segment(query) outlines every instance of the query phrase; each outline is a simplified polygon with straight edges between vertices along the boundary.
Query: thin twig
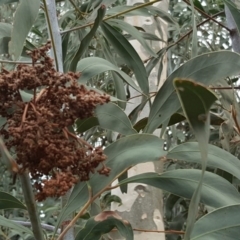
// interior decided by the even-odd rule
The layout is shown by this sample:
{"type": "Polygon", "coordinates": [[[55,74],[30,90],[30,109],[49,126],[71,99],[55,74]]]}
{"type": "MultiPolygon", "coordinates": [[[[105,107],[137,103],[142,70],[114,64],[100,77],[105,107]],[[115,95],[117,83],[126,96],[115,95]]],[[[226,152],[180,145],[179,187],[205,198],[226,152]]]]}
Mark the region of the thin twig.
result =
{"type": "Polygon", "coordinates": [[[185,232],[183,231],[169,230],[164,230],[166,231],[162,230],[164,231],[156,230],[149,230],[143,229],[133,228],[134,231],[149,232],[161,233],[170,234],[185,234],[185,232]]]}
{"type": "MultiPolygon", "coordinates": [[[[132,97],[127,100],[130,100],[138,97],[142,97],[144,95],[140,94],[142,95],[137,95],[132,97]]],[[[158,93],[156,92],[151,92],[148,94],[152,94],[154,95],[149,97],[149,98],[153,97],[158,93]]]]}
{"type": "Polygon", "coordinates": [[[35,239],[40,240],[44,240],[44,237],[38,212],[37,209],[35,198],[33,193],[32,184],[29,177],[29,173],[27,172],[22,173],[24,174],[19,174],[19,177],[21,181],[23,193],[25,201],[28,211],[32,226],[32,228],[35,239]]]}
{"type": "Polygon", "coordinates": [[[237,87],[210,87],[210,89],[215,90],[234,90],[232,89],[239,90],[240,88],[240,86],[235,86],[237,87]]]}
{"type": "MultiPolygon", "coordinates": [[[[155,0],[153,1],[152,1],[145,3],[139,5],[127,10],[121,12],[104,18],[103,21],[106,21],[113,18],[118,17],[125,14],[138,9],[151,5],[157,2],[162,1],[160,0],[155,0]]],[[[77,30],[88,27],[88,26],[92,26],[94,23],[95,22],[90,22],[92,23],[89,23],[85,25],[74,27],[74,28],[63,31],[61,31],[61,34],[63,34],[77,30]]]]}
{"type": "Polygon", "coordinates": [[[32,64],[32,61],[18,61],[4,60],[0,60],[0,63],[15,64],[32,64]]]}
{"type": "MultiPolygon", "coordinates": [[[[55,230],[55,226],[54,226],[47,224],[41,223],[41,227],[46,230],[49,231],[53,231],[55,230]]],[[[16,220],[12,220],[13,222],[19,224],[23,226],[30,227],[32,226],[31,222],[28,222],[16,220]]],[[[58,229],[57,232],[58,233],[60,234],[60,229],[58,229]]]]}

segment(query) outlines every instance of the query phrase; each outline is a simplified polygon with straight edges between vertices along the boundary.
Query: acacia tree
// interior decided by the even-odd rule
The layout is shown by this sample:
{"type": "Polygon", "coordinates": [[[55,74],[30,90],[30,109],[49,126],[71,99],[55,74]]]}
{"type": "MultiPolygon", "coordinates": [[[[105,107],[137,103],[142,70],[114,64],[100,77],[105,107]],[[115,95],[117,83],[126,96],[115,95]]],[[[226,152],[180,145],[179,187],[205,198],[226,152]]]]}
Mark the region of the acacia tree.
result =
{"type": "MultiPolygon", "coordinates": [[[[170,1],[170,14],[151,5],[156,1],[127,6],[124,1],[83,2],[79,1],[43,1],[37,0],[21,1],[7,0],[1,3],[0,43],[2,70],[0,77],[1,177],[0,205],[2,212],[0,219],[1,235],[6,239],[20,237],[24,239],[108,239],[108,234],[117,230],[126,239],[133,239],[133,230],[130,222],[109,209],[110,202],[122,202],[117,196],[109,194],[111,189],[119,187],[124,191],[127,184],[134,183],[146,184],[166,191],[164,203],[167,239],[218,239],[228,234],[229,239],[237,239],[236,231],[239,227],[240,196],[238,190],[238,183],[240,166],[238,145],[240,132],[237,84],[240,62],[240,55],[231,51],[230,37],[237,43],[240,25],[238,5],[228,0],[212,2],[196,1],[170,1]],[[163,41],[160,37],[124,22],[124,17],[131,15],[151,16],[158,24],[160,18],[168,23],[169,37],[167,46],[154,53],[151,41],[163,41]],[[168,55],[168,76],[160,90],[154,93],[150,92],[148,78],[153,68],[158,64],[160,77],[164,56],[168,55]],[[164,161],[165,173],[146,173],[126,178],[126,171],[137,163],[164,161]],[[128,116],[124,111],[127,102],[131,102],[130,87],[139,92],[139,104],[128,116]],[[136,38],[150,57],[142,60],[128,41],[136,38]],[[137,121],[137,116],[147,103],[150,107],[149,117],[137,121]],[[161,138],[152,134],[157,128],[161,128],[161,138]],[[120,182],[114,186],[110,185],[116,178],[120,182]]],[[[137,229],[144,232],[149,229],[137,229]]]]}

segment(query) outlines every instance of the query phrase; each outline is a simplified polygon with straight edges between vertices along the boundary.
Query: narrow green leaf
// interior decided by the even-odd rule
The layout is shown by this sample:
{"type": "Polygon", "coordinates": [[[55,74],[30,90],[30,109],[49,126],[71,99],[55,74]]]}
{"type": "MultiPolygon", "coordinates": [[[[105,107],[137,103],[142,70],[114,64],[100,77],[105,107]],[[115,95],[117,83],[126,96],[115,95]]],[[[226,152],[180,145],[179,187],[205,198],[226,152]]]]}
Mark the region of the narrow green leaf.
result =
{"type": "MultiPolygon", "coordinates": [[[[139,183],[147,184],[154,187],[159,188],[176,195],[184,198],[191,199],[194,192],[198,185],[201,174],[201,170],[191,169],[179,169],[166,172],[162,174],[154,173],[146,173],[134,176],[127,179],[118,184],[139,183]]],[[[210,172],[206,172],[204,176],[201,198],[201,203],[205,204],[214,208],[217,208],[229,205],[236,204],[240,204],[240,195],[234,186],[230,183],[221,177],[217,175],[210,172]]]]}
{"type": "Polygon", "coordinates": [[[174,79],[174,86],[176,90],[184,112],[187,119],[190,124],[197,139],[201,155],[202,171],[201,177],[198,185],[194,193],[189,206],[189,210],[188,214],[186,232],[185,230],[184,240],[189,240],[196,218],[198,211],[198,207],[200,199],[203,181],[205,170],[207,165],[208,147],[210,123],[209,111],[211,106],[217,99],[216,95],[211,91],[206,88],[206,87],[189,80],[179,79],[174,79]],[[191,99],[191,101],[188,100],[191,99]]]}
{"type": "Polygon", "coordinates": [[[148,79],[145,67],[141,59],[138,54],[132,46],[121,33],[120,33],[108,24],[104,22],[101,25],[101,27],[107,40],[111,43],[115,50],[118,54],[132,70],[134,73],[136,77],[136,79],[142,91],[147,95],[149,91],[148,79]]]}
{"type": "Polygon", "coordinates": [[[71,71],[75,72],[79,61],[87,49],[98,28],[104,17],[106,10],[106,8],[103,4],[98,10],[97,18],[96,19],[93,26],[90,31],[84,38],[81,42],[81,43],[78,50],[74,56],[70,64],[69,71],[71,71]]]}
{"type": "Polygon", "coordinates": [[[10,228],[15,230],[20,233],[24,232],[30,234],[32,237],[33,235],[33,234],[31,230],[30,229],[23,226],[19,224],[15,223],[12,221],[2,216],[0,216],[0,226],[3,227],[10,228]]]}
{"type": "Polygon", "coordinates": [[[192,59],[184,64],[171,74],[164,83],[158,92],[155,98],[150,111],[148,124],[144,130],[144,132],[152,132],[160,125],[172,116],[176,112],[180,109],[180,104],[173,86],[173,79],[178,78],[186,78],[191,79],[206,85],[212,84],[219,80],[239,73],[240,59],[240,55],[236,53],[228,51],[218,51],[220,52],[215,52],[204,54],[192,59]]]}
{"type": "Polygon", "coordinates": [[[102,235],[110,232],[113,228],[117,228],[121,235],[127,240],[133,240],[133,231],[131,226],[130,223],[125,220],[124,220],[116,213],[112,211],[105,211],[103,212],[102,212],[96,216],[89,219],[86,224],[82,230],[80,230],[75,239],[76,240],[95,240],[100,239],[102,235]]]}
{"type": "Polygon", "coordinates": [[[190,0],[192,13],[192,30],[193,28],[192,36],[192,44],[191,57],[193,58],[197,56],[198,48],[197,30],[196,24],[195,13],[194,5],[193,0],[190,0]]]}
{"type": "MultiPolygon", "coordinates": [[[[118,140],[104,149],[104,153],[107,157],[106,166],[112,168],[108,177],[97,174],[92,175],[89,182],[92,188],[92,194],[94,195],[98,194],[101,190],[107,186],[122,172],[130,167],[140,163],[159,160],[160,157],[164,156],[166,152],[163,149],[163,141],[157,137],[153,135],[145,134],[137,134],[124,137],[118,140]]],[[[63,210],[61,212],[58,219],[56,229],[57,229],[60,223],[71,213],[81,208],[88,200],[89,194],[87,186],[85,182],[81,182],[75,186],[67,203],[63,210]]]]}
{"type": "Polygon", "coordinates": [[[114,71],[120,75],[123,79],[126,82],[135,89],[139,92],[141,93],[141,91],[140,89],[128,75],[122,71],[117,67],[104,59],[97,57],[88,57],[90,58],[85,58],[81,60],[80,61],[78,64],[77,71],[81,72],[81,75],[79,81],[82,84],[84,84],[93,77],[103,72],[108,71],[114,71]]]}
{"type": "Polygon", "coordinates": [[[25,1],[20,1],[15,14],[14,16],[13,27],[9,49],[10,51],[9,53],[12,55],[14,60],[17,60],[21,54],[26,38],[34,23],[39,11],[40,4],[40,0],[23,0],[25,1]]]}
{"type": "Polygon", "coordinates": [[[135,27],[124,21],[119,19],[111,19],[107,21],[111,26],[114,26],[123,30],[124,31],[125,31],[132,35],[135,39],[139,41],[146,51],[152,56],[157,57],[157,55],[145,40],[142,36],[141,34],[135,27]]]}
{"type": "Polygon", "coordinates": [[[224,2],[227,6],[229,8],[229,12],[230,11],[235,22],[237,28],[236,30],[238,31],[238,35],[240,35],[240,10],[238,9],[237,8],[233,1],[225,0],[224,1],[224,2]]]}
{"type": "Polygon", "coordinates": [[[240,218],[239,217],[240,208],[240,204],[235,204],[237,205],[226,206],[215,210],[204,216],[197,221],[194,227],[193,231],[191,235],[191,240],[221,240],[219,239],[234,240],[239,239],[240,218]]]}
{"type": "MultiPolygon", "coordinates": [[[[126,107],[127,101],[125,88],[123,80],[116,72],[112,71],[112,75],[115,88],[115,94],[117,98],[122,100],[124,101],[118,101],[117,105],[123,109],[127,108],[126,107]]],[[[102,46],[103,50],[103,53],[106,59],[107,60],[116,66],[117,66],[117,64],[116,60],[112,54],[111,50],[109,46],[105,40],[102,40],[100,37],[100,42],[102,46]]]]}
{"type": "MultiPolygon", "coordinates": [[[[221,169],[227,172],[240,179],[239,173],[240,171],[240,163],[239,159],[230,153],[216,146],[208,144],[208,155],[207,166],[221,169]]],[[[175,159],[192,163],[197,163],[201,164],[201,156],[198,144],[197,142],[188,142],[183,144],[179,145],[171,150],[169,152],[166,157],[169,159],[175,159]]]]}
{"type": "Polygon", "coordinates": [[[110,130],[115,131],[124,135],[128,135],[138,133],[134,129],[129,119],[122,109],[116,105],[112,103],[102,105],[98,105],[95,110],[95,115],[97,116],[100,126],[106,129],[110,130]]]}
{"type": "Polygon", "coordinates": [[[122,108],[123,109],[125,109],[126,108],[127,100],[126,96],[125,85],[122,78],[115,72],[112,72],[113,80],[115,87],[116,96],[117,98],[123,100],[117,102],[118,106],[122,108]]]}
{"type": "Polygon", "coordinates": [[[26,209],[26,207],[17,199],[11,195],[5,192],[0,192],[0,209],[10,209],[15,208],[26,209]]]}
{"type": "Polygon", "coordinates": [[[167,49],[165,46],[163,49],[162,47],[162,49],[158,51],[157,56],[156,58],[151,58],[149,62],[147,63],[146,67],[147,75],[149,76],[152,70],[157,64],[163,56],[165,53],[167,49]]]}

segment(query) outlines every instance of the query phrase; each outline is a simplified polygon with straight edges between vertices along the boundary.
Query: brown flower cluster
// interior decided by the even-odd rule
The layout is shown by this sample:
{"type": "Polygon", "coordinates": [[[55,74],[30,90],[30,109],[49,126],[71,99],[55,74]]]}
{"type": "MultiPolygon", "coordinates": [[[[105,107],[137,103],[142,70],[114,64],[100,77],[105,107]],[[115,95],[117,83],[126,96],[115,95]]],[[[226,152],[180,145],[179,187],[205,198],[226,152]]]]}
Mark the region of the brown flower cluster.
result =
{"type": "Polygon", "coordinates": [[[103,162],[106,158],[101,147],[95,148],[81,138],[77,137],[71,130],[71,126],[78,118],[82,119],[92,116],[96,105],[105,103],[109,101],[109,96],[99,94],[92,90],[88,90],[77,82],[81,74],[69,72],[65,74],[57,72],[54,67],[53,60],[46,54],[51,46],[49,42],[43,47],[35,50],[29,53],[32,58],[32,65],[19,64],[16,70],[9,72],[3,69],[0,75],[0,116],[7,118],[7,122],[0,130],[0,134],[4,137],[6,145],[9,151],[14,151],[16,155],[16,161],[19,167],[19,174],[25,170],[29,171],[34,180],[37,191],[36,195],[36,199],[40,201],[48,197],[56,197],[64,195],[71,187],[79,181],[85,181],[89,179],[90,172],[94,173],[99,164],[103,165],[98,172],[105,175],[109,174],[110,169],[105,166],[103,162]],[[28,95],[27,91],[31,91],[34,95],[28,95]]]}

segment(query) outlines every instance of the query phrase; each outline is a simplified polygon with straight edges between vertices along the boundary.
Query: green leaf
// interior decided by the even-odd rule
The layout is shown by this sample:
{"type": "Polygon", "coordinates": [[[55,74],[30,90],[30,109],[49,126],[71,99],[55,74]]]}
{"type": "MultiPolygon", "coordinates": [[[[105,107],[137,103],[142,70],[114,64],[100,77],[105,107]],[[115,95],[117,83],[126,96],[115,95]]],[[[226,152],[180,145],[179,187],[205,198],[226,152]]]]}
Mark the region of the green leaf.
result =
{"type": "Polygon", "coordinates": [[[170,118],[173,114],[179,110],[180,104],[173,86],[173,79],[178,78],[186,78],[191,79],[206,85],[212,84],[219,80],[239,73],[240,59],[240,55],[236,53],[228,51],[218,51],[220,52],[215,52],[204,54],[192,59],[184,64],[171,74],[164,83],[158,92],[154,100],[149,116],[149,120],[144,132],[152,132],[160,125],[170,118]]]}
{"type": "Polygon", "coordinates": [[[107,21],[111,26],[114,26],[123,30],[124,31],[125,31],[132,35],[135,39],[139,41],[146,51],[152,56],[157,57],[157,55],[145,40],[142,36],[141,34],[136,28],[124,21],[119,19],[112,19],[107,21]]]}
{"type": "Polygon", "coordinates": [[[83,119],[79,119],[76,121],[77,129],[76,131],[79,133],[82,133],[92,128],[93,127],[100,125],[99,124],[98,119],[95,117],[89,117],[91,118],[83,119]]]}
{"type": "Polygon", "coordinates": [[[149,76],[152,70],[157,64],[163,56],[165,53],[167,49],[165,46],[163,49],[162,47],[162,49],[158,51],[157,56],[156,58],[151,58],[149,62],[147,63],[146,67],[147,75],[149,76]]]}
{"type": "Polygon", "coordinates": [[[133,231],[131,226],[129,222],[125,220],[124,220],[116,213],[112,211],[104,211],[97,215],[97,216],[90,218],[87,222],[85,226],[82,230],[80,230],[75,239],[76,240],[96,240],[100,239],[102,235],[110,232],[113,228],[117,228],[121,235],[127,240],[133,240],[133,231]]]}
{"type": "Polygon", "coordinates": [[[9,49],[10,51],[9,53],[12,55],[14,60],[17,60],[21,54],[26,38],[34,23],[39,11],[40,4],[40,0],[23,0],[25,1],[20,1],[15,14],[14,16],[13,27],[9,49]]]}
{"type": "Polygon", "coordinates": [[[7,119],[2,117],[0,117],[0,128],[6,123],[7,119]]]}
{"type": "Polygon", "coordinates": [[[103,128],[118,132],[124,135],[128,135],[137,133],[132,126],[130,121],[127,116],[121,108],[116,105],[112,103],[102,105],[98,105],[95,110],[95,115],[97,116],[99,123],[99,125],[103,128]]]}
{"type": "Polygon", "coordinates": [[[237,28],[236,30],[238,31],[238,35],[240,35],[240,10],[238,9],[237,8],[233,2],[228,0],[224,0],[224,2],[227,6],[229,8],[229,12],[230,11],[235,22],[237,28]]]}
{"type": "MultiPolygon", "coordinates": [[[[221,169],[227,172],[240,179],[239,173],[240,171],[240,163],[239,159],[230,153],[216,146],[208,144],[208,155],[207,166],[221,169]]],[[[192,163],[197,163],[201,164],[201,156],[199,148],[197,142],[186,142],[188,143],[181,144],[174,148],[170,151],[169,152],[166,157],[169,159],[175,159],[192,163]]]]}
{"type": "Polygon", "coordinates": [[[106,8],[103,4],[98,10],[97,18],[96,19],[93,26],[90,31],[83,39],[80,44],[79,48],[73,58],[70,64],[69,71],[75,72],[79,61],[87,49],[98,28],[104,17],[106,10],[106,8]]]}
{"type": "Polygon", "coordinates": [[[117,102],[118,106],[122,108],[123,109],[127,108],[126,107],[127,101],[125,89],[125,85],[122,79],[116,72],[112,72],[113,80],[115,86],[115,90],[116,94],[115,94],[117,98],[123,100],[117,102]]]}
{"type": "MultiPolygon", "coordinates": [[[[108,186],[119,174],[123,172],[131,166],[141,163],[153,161],[158,161],[160,157],[165,155],[165,151],[163,151],[163,142],[164,141],[153,135],[145,134],[135,134],[120,139],[115,142],[104,149],[104,153],[107,157],[106,166],[112,168],[108,177],[96,174],[92,175],[89,182],[92,188],[92,192],[93,196],[100,193],[102,189],[108,186]]],[[[74,188],[68,201],[66,205],[61,212],[59,216],[56,228],[57,229],[60,223],[71,213],[79,209],[87,202],[89,197],[89,193],[87,185],[85,182],[82,182],[77,184],[74,188]]]]}
{"type": "MultiPolygon", "coordinates": [[[[125,109],[127,100],[126,95],[124,83],[122,78],[116,72],[112,71],[112,75],[115,88],[115,94],[117,98],[122,100],[124,101],[118,101],[118,106],[119,106],[123,109],[125,109]]],[[[106,59],[107,60],[116,66],[117,66],[116,60],[112,54],[112,52],[109,46],[106,41],[100,39],[100,43],[101,43],[103,49],[103,53],[106,59]]]]}
{"type": "Polygon", "coordinates": [[[185,230],[184,240],[189,240],[194,224],[198,211],[198,207],[200,199],[203,180],[207,162],[208,150],[208,146],[210,127],[210,122],[209,111],[211,106],[217,99],[216,95],[205,87],[194,82],[189,80],[179,79],[174,79],[174,86],[176,90],[184,112],[187,119],[193,129],[193,131],[198,141],[200,152],[201,153],[202,171],[201,177],[198,185],[194,193],[189,206],[189,210],[188,214],[186,232],[185,230]]]}
{"type": "Polygon", "coordinates": [[[15,223],[12,221],[8,219],[3,217],[4,216],[0,216],[0,226],[3,227],[10,228],[15,230],[19,232],[20,233],[24,232],[30,234],[32,237],[33,235],[33,234],[31,230],[30,229],[23,226],[19,224],[15,223]]]}
{"type": "Polygon", "coordinates": [[[0,26],[0,39],[4,37],[9,37],[11,36],[12,26],[11,24],[7,23],[2,23],[1,21],[0,26]]]}
{"type": "Polygon", "coordinates": [[[0,209],[10,209],[15,208],[26,209],[26,207],[17,199],[11,195],[5,192],[0,192],[0,209]]]}
{"type": "Polygon", "coordinates": [[[187,119],[193,129],[197,139],[200,144],[204,143],[204,152],[207,145],[209,134],[209,111],[211,106],[217,99],[216,95],[211,91],[204,86],[200,84],[190,80],[178,79],[174,79],[174,85],[175,87],[184,112],[187,119]]]}
{"type": "Polygon", "coordinates": [[[79,80],[80,84],[84,84],[93,77],[103,72],[108,71],[114,71],[118,73],[123,79],[126,82],[135,89],[139,92],[141,93],[141,91],[140,89],[128,75],[122,71],[117,67],[104,59],[97,57],[88,57],[90,58],[85,58],[79,61],[77,69],[77,71],[81,72],[81,76],[79,80]]]}
{"type": "Polygon", "coordinates": [[[148,78],[147,75],[146,70],[142,61],[138,54],[132,46],[121,33],[120,33],[108,24],[104,22],[101,25],[101,27],[107,40],[111,43],[115,50],[118,54],[132,70],[134,73],[136,77],[136,79],[142,91],[147,95],[149,92],[148,78]]]}
{"type": "MultiPolygon", "coordinates": [[[[179,169],[166,172],[162,174],[154,173],[146,173],[134,176],[127,179],[118,184],[136,183],[140,183],[147,184],[154,187],[159,188],[176,195],[184,198],[191,199],[194,192],[198,185],[201,174],[201,170],[191,169],[179,169]]],[[[203,185],[202,190],[201,199],[201,203],[216,208],[234,204],[240,204],[240,195],[237,191],[235,187],[227,181],[221,177],[217,175],[210,172],[205,172],[203,185]]]]}
{"type": "Polygon", "coordinates": [[[240,217],[239,219],[240,205],[238,204],[236,205],[226,206],[215,210],[206,215],[201,218],[195,223],[193,231],[191,235],[191,240],[221,240],[219,239],[234,240],[239,239],[240,217]]]}

